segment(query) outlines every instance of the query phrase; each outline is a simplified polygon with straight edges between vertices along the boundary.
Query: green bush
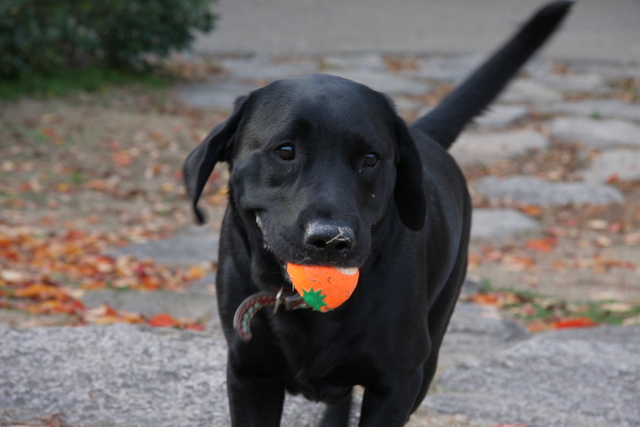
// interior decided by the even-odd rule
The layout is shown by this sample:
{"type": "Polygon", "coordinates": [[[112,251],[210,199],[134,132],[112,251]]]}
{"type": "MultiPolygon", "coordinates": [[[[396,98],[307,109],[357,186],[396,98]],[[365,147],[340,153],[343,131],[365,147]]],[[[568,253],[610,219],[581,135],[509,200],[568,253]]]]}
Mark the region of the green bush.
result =
{"type": "Polygon", "coordinates": [[[150,56],[165,56],[172,50],[180,50],[188,47],[194,38],[193,31],[211,32],[216,17],[211,12],[211,5],[215,0],[35,0],[0,0],[0,77],[15,78],[23,74],[46,74],[64,68],[79,68],[101,66],[112,68],[139,68],[147,65],[150,56]]]}

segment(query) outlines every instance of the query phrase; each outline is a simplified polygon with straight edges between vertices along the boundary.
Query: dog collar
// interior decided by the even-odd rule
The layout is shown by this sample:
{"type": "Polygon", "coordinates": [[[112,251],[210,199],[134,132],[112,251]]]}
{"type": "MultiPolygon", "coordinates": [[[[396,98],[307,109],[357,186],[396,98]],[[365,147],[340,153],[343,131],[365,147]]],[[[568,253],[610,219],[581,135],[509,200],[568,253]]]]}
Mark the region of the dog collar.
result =
{"type": "Polygon", "coordinates": [[[234,316],[233,325],[240,338],[245,342],[249,342],[252,338],[252,334],[250,328],[251,321],[260,309],[270,306],[274,306],[273,314],[277,313],[281,305],[287,311],[311,307],[302,299],[301,296],[295,293],[284,293],[284,288],[281,288],[277,293],[265,291],[256,293],[246,298],[237,309],[234,316]]]}

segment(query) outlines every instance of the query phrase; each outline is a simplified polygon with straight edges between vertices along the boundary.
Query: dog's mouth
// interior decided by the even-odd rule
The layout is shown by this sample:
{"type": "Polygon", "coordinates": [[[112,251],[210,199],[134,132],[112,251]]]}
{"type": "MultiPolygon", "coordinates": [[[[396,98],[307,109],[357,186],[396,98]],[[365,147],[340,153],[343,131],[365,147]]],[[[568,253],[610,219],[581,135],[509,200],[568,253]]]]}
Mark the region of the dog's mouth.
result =
{"type": "Polygon", "coordinates": [[[264,236],[265,231],[264,228],[264,224],[258,212],[254,213],[256,224],[264,236]]]}
{"type": "Polygon", "coordinates": [[[267,251],[280,262],[282,267],[289,263],[311,266],[326,266],[345,270],[345,274],[359,268],[364,262],[363,258],[364,254],[359,250],[351,250],[350,245],[351,239],[343,236],[344,230],[352,231],[350,227],[340,227],[338,235],[327,241],[304,241],[308,236],[298,236],[296,232],[286,232],[288,226],[268,223],[262,211],[253,211],[252,213],[263,249],[267,251]],[[332,250],[329,246],[333,247],[337,250],[332,250]]]}

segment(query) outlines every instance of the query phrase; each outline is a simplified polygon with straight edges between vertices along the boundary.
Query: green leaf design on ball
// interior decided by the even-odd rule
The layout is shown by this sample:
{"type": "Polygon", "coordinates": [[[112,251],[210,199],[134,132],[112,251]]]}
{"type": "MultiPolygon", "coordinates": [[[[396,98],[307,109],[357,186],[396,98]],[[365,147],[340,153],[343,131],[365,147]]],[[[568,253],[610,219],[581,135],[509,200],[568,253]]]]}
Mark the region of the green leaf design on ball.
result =
{"type": "Polygon", "coordinates": [[[322,290],[314,291],[313,287],[308,290],[304,290],[302,297],[307,304],[312,308],[318,311],[321,311],[321,307],[328,305],[323,301],[326,295],[322,294],[322,290]]]}

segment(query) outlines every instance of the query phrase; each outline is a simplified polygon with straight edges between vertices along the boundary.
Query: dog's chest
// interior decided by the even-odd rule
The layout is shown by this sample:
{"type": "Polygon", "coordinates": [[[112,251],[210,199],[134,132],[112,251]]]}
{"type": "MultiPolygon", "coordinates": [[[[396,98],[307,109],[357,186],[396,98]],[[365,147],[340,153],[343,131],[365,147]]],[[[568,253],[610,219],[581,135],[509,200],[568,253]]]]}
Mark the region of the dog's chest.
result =
{"type": "Polygon", "coordinates": [[[317,349],[315,353],[309,352],[304,354],[298,353],[297,360],[290,360],[291,378],[291,385],[288,389],[293,392],[301,392],[307,399],[332,403],[337,403],[350,395],[353,386],[372,382],[374,378],[378,378],[377,369],[369,356],[362,354],[348,354],[344,347],[331,346],[323,349],[317,349]]]}
{"type": "Polygon", "coordinates": [[[293,323],[285,322],[278,327],[280,333],[278,340],[283,354],[286,360],[289,373],[288,387],[291,392],[301,392],[309,399],[318,401],[337,402],[348,396],[353,385],[363,385],[379,377],[381,366],[372,347],[373,343],[368,336],[361,331],[345,330],[336,325],[299,321],[293,323]]]}

